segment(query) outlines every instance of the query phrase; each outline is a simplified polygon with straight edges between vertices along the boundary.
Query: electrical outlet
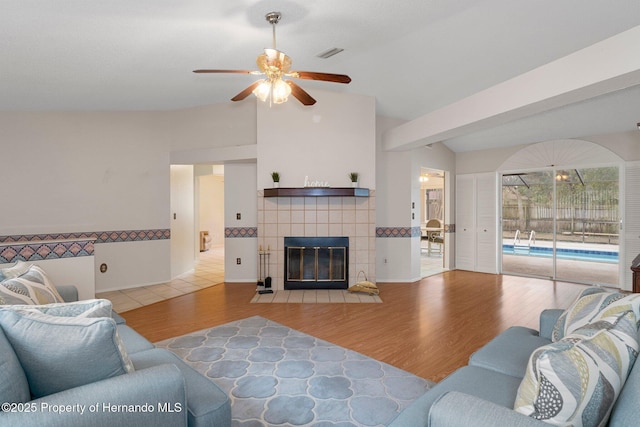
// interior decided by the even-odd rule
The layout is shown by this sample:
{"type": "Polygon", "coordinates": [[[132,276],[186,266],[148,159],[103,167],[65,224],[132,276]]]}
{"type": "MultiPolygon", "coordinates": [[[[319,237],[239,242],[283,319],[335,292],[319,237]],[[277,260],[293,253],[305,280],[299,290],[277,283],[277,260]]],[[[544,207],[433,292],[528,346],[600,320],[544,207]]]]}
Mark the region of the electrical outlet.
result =
{"type": "Polygon", "coordinates": [[[237,220],[241,220],[241,213],[236,213],[236,218],[237,220]]]}
{"type": "Polygon", "coordinates": [[[239,265],[241,264],[241,258],[237,257],[239,258],[236,258],[236,264],[239,265]]]}
{"type": "Polygon", "coordinates": [[[384,257],[384,263],[386,264],[388,262],[386,257],[385,259],[384,257]]]}

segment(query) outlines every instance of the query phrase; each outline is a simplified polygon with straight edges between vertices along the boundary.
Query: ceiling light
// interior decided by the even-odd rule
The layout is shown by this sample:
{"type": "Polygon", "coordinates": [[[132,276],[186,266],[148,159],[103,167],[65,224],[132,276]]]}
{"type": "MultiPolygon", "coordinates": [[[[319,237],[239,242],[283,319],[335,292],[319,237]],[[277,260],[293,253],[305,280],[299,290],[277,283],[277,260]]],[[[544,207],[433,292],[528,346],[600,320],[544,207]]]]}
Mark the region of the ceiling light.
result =
{"type": "Polygon", "coordinates": [[[279,104],[286,102],[292,90],[288,83],[280,78],[276,78],[271,80],[265,79],[260,81],[257,87],[253,90],[253,94],[260,100],[264,102],[269,99],[270,103],[279,104]]]}

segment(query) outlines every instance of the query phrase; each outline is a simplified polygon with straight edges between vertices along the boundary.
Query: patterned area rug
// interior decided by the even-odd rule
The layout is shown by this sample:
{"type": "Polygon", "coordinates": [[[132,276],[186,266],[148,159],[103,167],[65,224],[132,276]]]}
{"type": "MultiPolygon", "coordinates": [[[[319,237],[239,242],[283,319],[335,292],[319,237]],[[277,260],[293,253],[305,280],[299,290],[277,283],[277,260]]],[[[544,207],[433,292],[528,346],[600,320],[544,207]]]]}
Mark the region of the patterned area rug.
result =
{"type": "Polygon", "coordinates": [[[233,426],[380,426],[385,425],[409,404],[431,387],[433,383],[392,366],[287,327],[259,316],[249,318],[160,342],[155,345],[174,352],[190,365],[220,386],[231,397],[233,426]]]}

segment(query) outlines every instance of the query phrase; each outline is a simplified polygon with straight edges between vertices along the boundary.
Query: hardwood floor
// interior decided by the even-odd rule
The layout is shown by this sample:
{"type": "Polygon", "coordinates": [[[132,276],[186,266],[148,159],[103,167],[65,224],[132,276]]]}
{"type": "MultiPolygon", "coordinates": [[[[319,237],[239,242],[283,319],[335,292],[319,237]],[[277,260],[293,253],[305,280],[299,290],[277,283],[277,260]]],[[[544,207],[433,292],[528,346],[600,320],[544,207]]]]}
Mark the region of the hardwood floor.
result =
{"type": "Polygon", "coordinates": [[[585,285],[513,276],[494,275],[461,271],[450,271],[412,283],[378,283],[383,304],[249,304],[255,293],[255,284],[222,284],[122,313],[128,324],[153,342],[256,315],[261,316],[393,365],[427,379],[438,381],[459,367],[466,365],[470,355],[500,332],[514,324],[538,329],[538,318],[540,311],[546,308],[565,308],[585,285]]]}

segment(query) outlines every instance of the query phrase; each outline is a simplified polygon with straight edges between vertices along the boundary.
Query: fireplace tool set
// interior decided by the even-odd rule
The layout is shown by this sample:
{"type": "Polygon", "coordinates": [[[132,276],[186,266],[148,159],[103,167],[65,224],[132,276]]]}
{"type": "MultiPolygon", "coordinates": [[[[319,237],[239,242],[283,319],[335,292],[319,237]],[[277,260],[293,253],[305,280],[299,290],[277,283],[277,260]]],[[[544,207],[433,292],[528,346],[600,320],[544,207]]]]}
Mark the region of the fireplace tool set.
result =
{"type": "Polygon", "coordinates": [[[263,250],[261,245],[259,248],[259,276],[257,284],[257,292],[260,294],[266,294],[273,293],[273,290],[271,288],[272,283],[272,279],[269,274],[269,270],[270,248],[268,247],[266,251],[263,250]],[[264,277],[263,273],[266,273],[266,277],[264,277]]]}

